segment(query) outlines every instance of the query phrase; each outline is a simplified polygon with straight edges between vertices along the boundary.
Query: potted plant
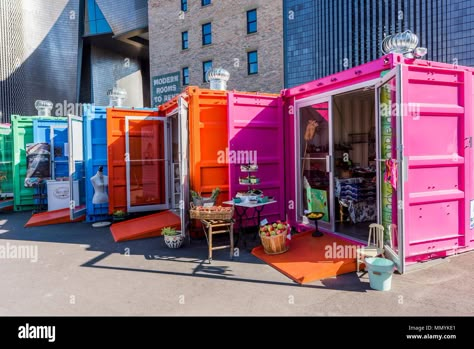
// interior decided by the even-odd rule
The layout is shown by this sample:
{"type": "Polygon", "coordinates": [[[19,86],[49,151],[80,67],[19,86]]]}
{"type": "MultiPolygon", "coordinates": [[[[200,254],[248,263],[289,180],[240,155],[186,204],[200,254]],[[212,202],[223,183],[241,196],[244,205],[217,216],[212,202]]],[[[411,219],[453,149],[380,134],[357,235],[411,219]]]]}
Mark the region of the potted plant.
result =
{"type": "Polygon", "coordinates": [[[125,211],[121,210],[115,210],[113,213],[113,221],[121,221],[125,220],[127,213],[125,211]]]}
{"type": "Polygon", "coordinates": [[[169,248],[180,248],[182,245],[184,241],[184,236],[178,231],[175,228],[171,227],[166,227],[161,230],[161,235],[164,236],[164,240],[166,244],[169,248]]]}
{"type": "Polygon", "coordinates": [[[213,190],[210,197],[203,197],[195,191],[193,190],[190,191],[191,193],[192,200],[195,206],[202,206],[207,203],[210,203],[211,205],[215,205],[218,196],[219,196],[220,192],[220,188],[218,187],[214,189],[213,190]]]}

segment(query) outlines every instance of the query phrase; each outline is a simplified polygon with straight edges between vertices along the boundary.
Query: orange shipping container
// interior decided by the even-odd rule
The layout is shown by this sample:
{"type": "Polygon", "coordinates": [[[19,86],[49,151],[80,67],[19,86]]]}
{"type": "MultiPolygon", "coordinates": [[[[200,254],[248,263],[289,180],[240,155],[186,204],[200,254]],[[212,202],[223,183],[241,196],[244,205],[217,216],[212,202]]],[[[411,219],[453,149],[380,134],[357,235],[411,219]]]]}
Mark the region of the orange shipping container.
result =
{"type": "Polygon", "coordinates": [[[204,196],[210,196],[214,188],[219,187],[221,191],[218,202],[229,200],[229,182],[228,163],[224,161],[228,143],[227,91],[201,89],[193,86],[188,88],[181,95],[160,106],[159,113],[163,116],[170,116],[176,112],[179,98],[184,98],[188,104],[189,132],[189,164],[190,188],[204,196]]]}
{"type": "Polygon", "coordinates": [[[160,205],[166,201],[165,193],[166,188],[165,181],[164,145],[165,139],[163,122],[158,119],[158,111],[154,109],[107,108],[107,131],[109,208],[109,213],[112,214],[116,211],[139,211],[159,209],[160,205]]]}

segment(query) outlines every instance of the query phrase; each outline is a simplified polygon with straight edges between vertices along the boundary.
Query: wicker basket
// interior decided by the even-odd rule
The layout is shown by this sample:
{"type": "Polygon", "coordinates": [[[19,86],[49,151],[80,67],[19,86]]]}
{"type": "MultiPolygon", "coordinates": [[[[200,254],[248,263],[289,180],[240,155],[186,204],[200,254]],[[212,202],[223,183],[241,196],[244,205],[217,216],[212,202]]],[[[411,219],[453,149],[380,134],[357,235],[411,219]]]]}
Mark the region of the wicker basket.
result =
{"type": "Polygon", "coordinates": [[[193,203],[191,203],[190,216],[191,219],[199,219],[220,220],[228,220],[232,219],[234,211],[233,205],[230,211],[221,212],[217,211],[201,210],[198,211],[193,203]]]}
{"type": "Polygon", "coordinates": [[[287,251],[289,247],[286,244],[287,230],[285,233],[277,235],[269,236],[264,236],[260,235],[261,241],[264,248],[265,253],[270,255],[283,253],[287,251]]]}

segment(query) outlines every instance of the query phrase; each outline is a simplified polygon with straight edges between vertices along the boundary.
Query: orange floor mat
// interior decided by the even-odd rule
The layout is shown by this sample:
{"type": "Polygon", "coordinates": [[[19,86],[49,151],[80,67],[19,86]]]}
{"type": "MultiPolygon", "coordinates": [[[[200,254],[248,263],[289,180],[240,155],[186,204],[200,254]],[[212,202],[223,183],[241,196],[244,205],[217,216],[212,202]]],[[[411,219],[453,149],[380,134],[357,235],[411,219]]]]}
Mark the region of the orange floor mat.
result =
{"type": "Polygon", "coordinates": [[[110,229],[114,239],[117,242],[139,239],[160,236],[162,228],[167,227],[173,227],[179,230],[180,226],[180,217],[171,211],[166,211],[138,218],[128,220],[120,223],[116,223],[111,226],[110,229]]]}
{"type": "Polygon", "coordinates": [[[252,254],[262,260],[288,277],[301,284],[356,271],[355,253],[357,247],[351,248],[357,244],[325,232],[322,237],[312,237],[312,231],[305,232],[293,235],[291,242],[290,248],[287,252],[277,255],[269,255],[265,253],[262,246],[258,246],[252,250],[252,254]],[[326,253],[328,251],[335,252],[330,255],[326,253]],[[353,257],[351,258],[336,258],[338,257],[353,257]],[[346,254],[342,254],[343,249],[346,254]]]}
{"type": "Polygon", "coordinates": [[[70,211],[69,207],[64,209],[43,212],[39,213],[33,215],[25,225],[25,227],[42,226],[48,225],[68,223],[75,222],[79,222],[85,220],[85,214],[76,219],[72,221],[70,219],[70,211]]]}

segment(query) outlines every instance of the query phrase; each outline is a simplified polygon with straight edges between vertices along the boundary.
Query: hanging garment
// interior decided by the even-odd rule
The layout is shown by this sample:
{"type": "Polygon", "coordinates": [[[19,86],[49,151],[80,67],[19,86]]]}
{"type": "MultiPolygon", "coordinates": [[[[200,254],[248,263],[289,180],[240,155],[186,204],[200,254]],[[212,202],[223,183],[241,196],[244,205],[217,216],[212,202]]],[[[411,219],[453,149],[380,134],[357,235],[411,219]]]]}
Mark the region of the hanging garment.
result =
{"type": "Polygon", "coordinates": [[[384,181],[391,184],[394,190],[398,189],[397,188],[397,179],[398,173],[397,164],[396,160],[394,160],[390,158],[385,161],[386,169],[385,167],[384,181]]]}

